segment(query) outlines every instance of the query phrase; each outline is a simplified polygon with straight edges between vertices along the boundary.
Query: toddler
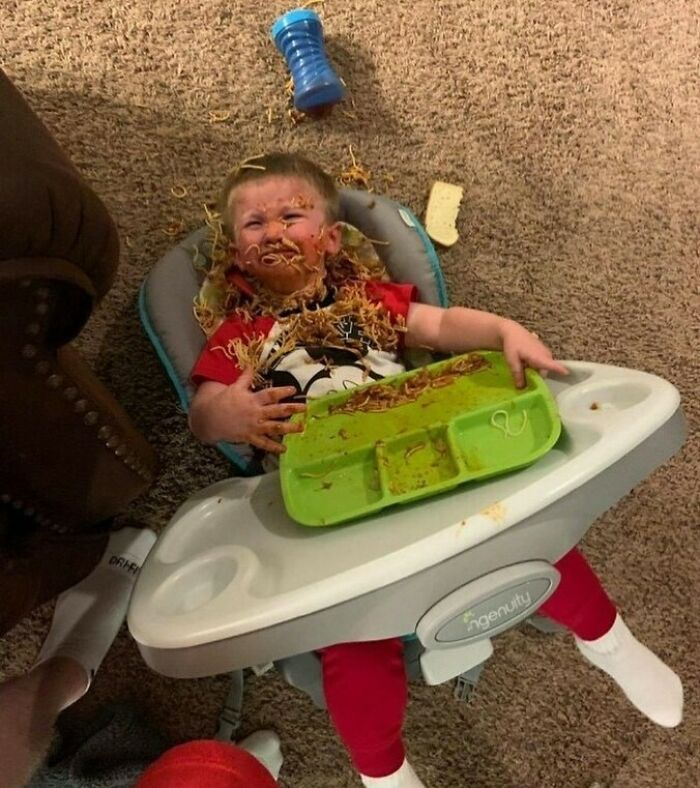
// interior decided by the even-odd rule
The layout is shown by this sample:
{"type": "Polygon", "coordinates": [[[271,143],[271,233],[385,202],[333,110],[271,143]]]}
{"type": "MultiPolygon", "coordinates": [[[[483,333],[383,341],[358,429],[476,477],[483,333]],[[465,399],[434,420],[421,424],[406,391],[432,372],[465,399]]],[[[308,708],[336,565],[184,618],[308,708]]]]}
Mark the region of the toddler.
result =
{"type": "MultiPolygon", "coordinates": [[[[338,195],[332,178],[299,154],[272,153],[245,162],[225,182],[220,205],[232,266],[228,316],[210,337],[191,374],[197,389],[190,412],[190,426],[203,442],[247,442],[271,457],[283,453],[282,436],[304,429],[288,417],[304,410],[305,399],[403,371],[399,355],[405,347],[427,347],[446,354],[480,349],[502,350],[518,387],[524,385],[524,367],[564,374],[568,372],[535,335],[514,321],[486,312],[459,307],[445,309],[417,302],[415,286],[388,282],[377,273],[342,262],[338,195]]],[[[379,641],[333,644],[319,650],[328,712],[365,786],[384,788],[416,788],[423,785],[406,758],[401,734],[407,693],[402,640],[396,638],[379,641]]],[[[678,676],[631,634],[581,553],[574,549],[555,563],[562,581],[539,611],[573,632],[577,647],[589,661],[610,675],[634,706],[659,725],[672,728],[682,720],[683,690],[678,676]]]]}

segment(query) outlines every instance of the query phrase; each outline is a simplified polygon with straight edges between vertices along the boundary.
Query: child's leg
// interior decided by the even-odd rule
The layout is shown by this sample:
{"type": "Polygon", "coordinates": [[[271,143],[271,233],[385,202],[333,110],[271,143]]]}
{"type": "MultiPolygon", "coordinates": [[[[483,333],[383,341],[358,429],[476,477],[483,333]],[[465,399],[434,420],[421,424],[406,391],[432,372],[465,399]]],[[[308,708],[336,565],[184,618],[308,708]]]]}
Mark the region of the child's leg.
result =
{"type": "Polygon", "coordinates": [[[542,605],[538,611],[564,626],[580,638],[588,641],[597,639],[609,631],[613,625],[617,614],[616,607],[608,596],[598,578],[582,554],[575,547],[554,564],[561,576],[559,585],[550,598],[542,605]]]}
{"type": "Polygon", "coordinates": [[[403,643],[398,639],[339,644],[322,649],[319,653],[322,661],[324,691],[329,714],[365,785],[398,788],[419,788],[423,785],[406,762],[402,738],[402,729],[407,699],[407,684],[403,659],[403,643]]]}
{"type": "Polygon", "coordinates": [[[574,548],[555,564],[561,575],[560,583],[553,595],[541,606],[540,611],[572,631],[578,648],[586,659],[610,675],[621,688],[632,704],[653,721],[665,727],[675,727],[682,720],[683,690],[679,677],[644,645],[635,639],[628,629],[591,568],[581,553],[574,548]]]}

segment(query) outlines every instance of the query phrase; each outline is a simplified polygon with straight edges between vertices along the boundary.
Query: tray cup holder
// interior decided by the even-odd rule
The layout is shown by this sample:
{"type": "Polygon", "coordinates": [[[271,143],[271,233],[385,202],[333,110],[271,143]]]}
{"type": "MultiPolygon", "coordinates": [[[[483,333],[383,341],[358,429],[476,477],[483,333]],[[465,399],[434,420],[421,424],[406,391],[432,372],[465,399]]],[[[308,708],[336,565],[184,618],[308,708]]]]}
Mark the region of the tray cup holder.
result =
{"type": "Polygon", "coordinates": [[[652,395],[652,388],[643,382],[615,381],[582,386],[580,391],[572,392],[567,397],[566,402],[569,407],[577,410],[599,412],[622,411],[635,406],[639,404],[652,395]]]}
{"type": "Polygon", "coordinates": [[[171,616],[186,614],[204,607],[218,597],[236,580],[241,568],[239,561],[234,555],[217,555],[202,558],[179,569],[163,583],[154,596],[154,605],[160,615],[171,616]]]}

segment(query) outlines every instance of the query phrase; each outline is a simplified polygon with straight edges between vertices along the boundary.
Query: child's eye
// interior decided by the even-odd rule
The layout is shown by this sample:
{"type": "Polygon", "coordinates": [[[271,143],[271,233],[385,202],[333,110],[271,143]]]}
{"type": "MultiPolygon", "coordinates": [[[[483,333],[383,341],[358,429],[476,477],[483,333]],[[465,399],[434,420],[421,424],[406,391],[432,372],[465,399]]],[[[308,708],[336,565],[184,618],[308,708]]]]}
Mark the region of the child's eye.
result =
{"type": "Polygon", "coordinates": [[[302,215],[298,213],[286,213],[283,217],[285,221],[294,221],[294,220],[302,218],[302,215]]]}
{"type": "Polygon", "coordinates": [[[250,228],[259,227],[262,223],[258,220],[249,220],[249,221],[245,223],[244,227],[246,228],[250,228]]]}

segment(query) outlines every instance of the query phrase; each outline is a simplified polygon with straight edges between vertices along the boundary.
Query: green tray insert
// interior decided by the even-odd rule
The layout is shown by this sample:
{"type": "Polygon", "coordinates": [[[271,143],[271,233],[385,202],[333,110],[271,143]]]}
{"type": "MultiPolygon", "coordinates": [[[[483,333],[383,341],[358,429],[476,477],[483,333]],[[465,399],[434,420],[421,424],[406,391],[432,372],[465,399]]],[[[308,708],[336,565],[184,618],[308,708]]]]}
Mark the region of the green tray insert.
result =
{"type": "Polygon", "coordinates": [[[467,354],[342,392],[307,402],[307,411],[293,419],[305,421],[304,432],[285,436],[286,452],[281,456],[280,473],[283,496],[288,515],[305,526],[328,526],[351,520],[393,505],[444,492],[462,483],[501,474],[531,464],[553,447],[562,428],[554,400],[542,378],[532,370],[526,370],[526,387],[517,390],[503,355],[493,350],[467,354]],[[400,391],[409,392],[402,403],[371,411],[372,403],[397,397],[400,391]],[[361,409],[346,413],[342,408],[365,400],[361,409]],[[457,373],[455,367],[474,371],[457,373]]]}

